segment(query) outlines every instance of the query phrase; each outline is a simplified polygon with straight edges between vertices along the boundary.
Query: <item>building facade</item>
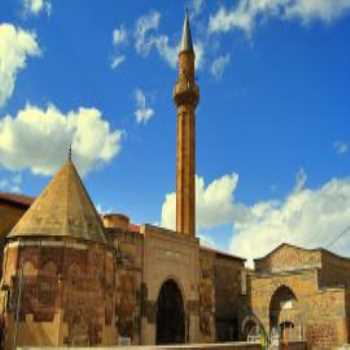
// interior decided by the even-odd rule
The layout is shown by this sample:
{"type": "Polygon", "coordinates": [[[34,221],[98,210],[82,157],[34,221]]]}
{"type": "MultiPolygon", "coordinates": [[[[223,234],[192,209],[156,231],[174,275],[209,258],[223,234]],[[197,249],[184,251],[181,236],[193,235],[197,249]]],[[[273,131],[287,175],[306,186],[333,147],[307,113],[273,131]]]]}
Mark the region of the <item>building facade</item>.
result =
{"type": "Polygon", "coordinates": [[[350,328],[349,282],[350,272],[350,259],[338,256],[324,249],[306,249],[287,244],[282,244],[265,257],[255,260],[255,271],[250,273],[248,295],[252,316],[246,332],[252,331],[257,326],[264,330],[267,334],[271,334],[274,329],[278,329],[285,340],[296,340],[301,339],[306,340],[311,349],[330,349],[334,346],[349,343],[350,328]]]}
{"type": "Polygon", "coordinates": [[[177,112],[176,232],[147,224],[139,226],[132,224],[127,216],[120,214],[99,216],[70,157],[39,196],[34,198],[10,194],[0,194],[0,246],[2,264],[0,292],[0,317],[3,348],[10,349],[20,345],[33,346],[87,346],[129,344],[201,343],[256,339],[264,336],[285,341],[306,340],[311,349],[327,349],[350,342],[350,294],[348,286],[350,275],[350,259],[338,256],[324,249],[309,250],[286,244],[281,245],[265,257],[255,260],[255,270],[245,268],[245,259],[201,246],[195,232],[195,110],[199,101],[199,90],[195,78],[195,53],[193,48],[189,21],[186,15],[179,55],[179,74],[173,94],[177,112]]]}

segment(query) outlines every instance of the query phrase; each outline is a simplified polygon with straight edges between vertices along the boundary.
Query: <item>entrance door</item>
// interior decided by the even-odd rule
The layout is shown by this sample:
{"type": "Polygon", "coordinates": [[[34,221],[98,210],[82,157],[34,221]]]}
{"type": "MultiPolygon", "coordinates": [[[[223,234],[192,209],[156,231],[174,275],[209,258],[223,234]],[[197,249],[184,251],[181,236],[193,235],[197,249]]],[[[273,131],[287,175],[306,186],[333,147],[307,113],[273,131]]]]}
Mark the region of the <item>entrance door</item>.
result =
{"type": "Polygon", "coordinates": [[[282,341],[288,342],[288,340],[293,340],[293,337],[294,323],[289,321],[285,321],[280,324],[280,328],[281,336],[282,341]]]}
{"type": "Polygon", "coordinates": [[[185,343],[185,320],[183,300],[181,293],[175,281],[169,280],[162,285],[158,298],[157,305],[157,321],[156,340],[156,344],[164,344],[185,343]]]}

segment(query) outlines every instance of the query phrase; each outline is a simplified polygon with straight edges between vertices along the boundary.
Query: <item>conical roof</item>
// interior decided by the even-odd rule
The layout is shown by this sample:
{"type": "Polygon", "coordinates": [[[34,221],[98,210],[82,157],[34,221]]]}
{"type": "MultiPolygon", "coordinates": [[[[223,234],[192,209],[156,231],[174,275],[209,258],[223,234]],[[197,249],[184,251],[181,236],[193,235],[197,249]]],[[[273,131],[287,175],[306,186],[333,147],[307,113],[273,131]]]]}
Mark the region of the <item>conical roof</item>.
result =
{"type": "Polygon", "coordinates": [[[190,26],[188,13],[186,12],[184,21],[183,30],[180,48],[180,52],[185,51],[193,51],[193,47],[191,31],[190,26]]]}
{"type": "Polygon", "coordinates": [[[69,237],[93,241],[102,243],[106,243],[103,226],[100,218],[84,186],[72,161],[69,159],[56,174],[45,189],[26,212],[11,231],[8,237],[38,237],[36,236],[69,237]]]}

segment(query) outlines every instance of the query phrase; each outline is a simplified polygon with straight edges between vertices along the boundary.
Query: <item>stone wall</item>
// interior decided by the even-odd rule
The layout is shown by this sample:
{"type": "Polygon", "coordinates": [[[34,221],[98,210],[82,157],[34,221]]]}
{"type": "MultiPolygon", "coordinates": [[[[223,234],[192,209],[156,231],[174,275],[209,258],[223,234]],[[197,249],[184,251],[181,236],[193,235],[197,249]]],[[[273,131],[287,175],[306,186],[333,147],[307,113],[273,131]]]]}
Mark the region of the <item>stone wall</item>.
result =
{"type": "Polygon", "coordinates": [[[282,344],[280,350],[307,350],[307,343],[305,342],[291,342],[287,344],[282,344]]]}
{"type": "Polygon", "coordinates": [[[241,311],[246,303],[245,298],[242,294],[242,287],[241,282],[242,272],[244,269],[244,261],[217,254],[215,261],[215,287],[216,309],[216,317],[217,341],[236,341],[240,339],[240,325],[242,321],[241,311]]]}
{"type": "MultiPolygon", "coordinates": [[[[233,342],[231,343],[195,344],[172,345],[166,346],[131,346],[105,347],[101,347],[95,348],[98,350],[161,350],[184,350],[182,349],[191,350],[253,350],[262,350],[261,345],[256,343],[233,342]]],[[[19,347],[18,350],[49,350],[49,348],[42,347],[38,348],[26,347],[19,347]]],[[[89,350],[92,348],[84,347],[79,347],[79,350],[89,350]]],[[[58,347],[54,350],[67,350],[67,348],[62,347],[58,347]]],[[[293,347],[293,350],[302,350],[305,348],[297,348],[293,347]]],[[[69,349],[75,349],[74,347],[69,349]]]]}
{"type": "MultiPolygon", "coordinates": [[[[95,348],[98,350],[262,350],[261,345],[257,343],[235,342],[229,343],[196,344],[185,344],[181,345],[161,346],[127,346],[109,347],[107,348],[101,347],[95,348]]],[[[287,344],[286,346],[281,346],[281,349],[298,350],[306,350],[307,346],[305,342],[296,342],[287,344]]],[[[50,348],[42,347],[38,348],[24,347],[26,348],[19,347],[18,350],[49,350],[50,348]]],[[[80,347],[79,350],[90,350],[91,348],[84,347],[80,347]]],[[[54,350],[66,350],[68,348],[58,347],[54,350]]],[[[347,347],[343,347],[339,349],[350,349],[347,347]]]]}
{"type": "Polygon", "coordinates": [[[142,225],[141,232],[144,236],[143,268],[142,281],[145,295],[144,302],[144,312],[142,315],[142,344],[155,344],[156,330],[157,302],[160,291],[166,281],[171,280],[175,282],[181,293],[185,309],[186,328],[186,340],[189,342],[198,342],[201,338],[199,323],[199,294],[198,290],[200,274],[199,247],[199,240],[190,236],[177,233],[173,231],[163,229],[149,225],[142,225]]]}
{"type": "MultiPolygon", "coordinates": [[[[347,342],[348,336],[345,299],[345,290],[340,288],[328,289],[319,290],[318,285],[318,274],[317,270],[304,270],[297,273],[289,273],[266,275],[252,275],[250,280],[251,286],[249,296],[253,314],[260,320],[267,334],[270,334],[271,305],[271,301],[280,288],[283,286],[291,290],[295,297],[295,303],[290,311],[293,313],[292,320],[296,328],[298,328],[302,336],[308,343],[311,349],[329,349],[333,346],[342,344],[347,342]]],[[[289,310],[284,310],[287,313],[286,320],[288,320],[288,314],[289,310]]]]}
{"type": "Polygon", "coordinates": [[[319,273],[319,281],[320,287],[327,287],[350,286],[349,275],[350,277],[350,259],[337,256],[336,255],[326,251],[322,251],[322,268],[319,273]]]}
{"type": "MultiPolygon", "coordinates": [[[[17,222],[21,218],[25,211],[25,209],[8,204],[0,201],[0,266],[3,266],[3,254],[6,241],[6,236],[17,222]]],[[[0,269],[0,278],[2,277],[2,273],[3,269],[0,269]]]]}
{"type": "Polygon", "coordinates": [[[284,244],[277,248],[265,257],[259,259],[255,259],[255,270],[260,273],[265,272],[270,272],[291,271],[299,269],[321,267],[321,252],[317,250],[308,250],[286,244],[284,244]]]}
{"type": "Polygon", "coordinates": [[[118,229],[106,230],[106,235],[119,254],[117,256],[115,273],[116,283],[115,295],[116,301],[115,309],[116,317],[116,326],[118,330],[119,336],[129,338],[132,345],[140,344],[141,340],[141,319],[143,300],[142,274],[143,264],[143,235],[118,229]]]}
{"type": "Polygon", "coordinates": [[[40,240],[27,240],[13,241],[7,244],[4,257],[4,269],[3,288],[7,290],[5,311],[6,335],[6,349],[12,348],[13,333],[15,328],[14,323],[14,315],[19,307],[19,321],[18,344],[25,344],[31,346],[52,345],[103,345],[114,344],[118,341],[115,330],[114,299],[115,280],[114,275],[114,253],[102,245],[68,240],[40,240]],[[22,289],[21,301],[18,305],[18,291],[22,289]],[[23,267],[23,278],[20,280],[20,272],[23,267]]]}
{"type": "Polygon", "coordinates": [[[5,203],[0,201],[0,235],[1,237],[8,234],[12,228],[22,216],[25,212],[26,209],[5,203]]]}
{"type": "Polygon", "coordinates": [[[206,250],[200,249],[200,263],[201,275],[199,283],[199,317],[200,321],[201,341],[204,342],[213,341],[216,339],[215,332],[216,334],[215,313],[216,309],[215,278],[215,253],[206,250]]]}

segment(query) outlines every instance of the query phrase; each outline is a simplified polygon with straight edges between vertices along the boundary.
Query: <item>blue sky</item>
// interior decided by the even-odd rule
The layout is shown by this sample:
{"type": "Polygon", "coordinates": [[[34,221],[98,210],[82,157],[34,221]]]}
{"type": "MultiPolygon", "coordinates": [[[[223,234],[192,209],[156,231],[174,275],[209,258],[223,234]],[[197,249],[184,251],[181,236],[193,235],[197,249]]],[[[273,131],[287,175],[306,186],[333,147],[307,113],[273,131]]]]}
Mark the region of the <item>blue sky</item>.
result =
{"type": "MultiPolygon", "coordinates": [[[[72,140],[74,157],[94,202],[103,210],[127,213],[135,223],[161,223],[167,226],[173,224],[174,196],[169,194],[175,189],[175,110],[172,100],[172,90],[176,76],[176,48],[180,38],[185,6],[190,10],[193,39],[196,45],[198,62],[197,78],[201,91],[201,99],[197,114],[198,231],[210,244],[248,257],[259,256],[284,240],[310,247],[323,245],[350,224],[350,134],[349,118],[350,104],[348,84],[350,80],[350,0],[292,0],[288,5],[280,0],[268,0],[263,7],[257,0],[221,1],[135,1],[121,4],[115,1],[21,0],[3,0],[0,5],[0,105],[0,190],[36,195],[43,189],[52,174],[64,161],[68,144],[72,140]]],[[[350,253],[350,240],[345,239],[332,249],[344,254],[350,253]]]]}

